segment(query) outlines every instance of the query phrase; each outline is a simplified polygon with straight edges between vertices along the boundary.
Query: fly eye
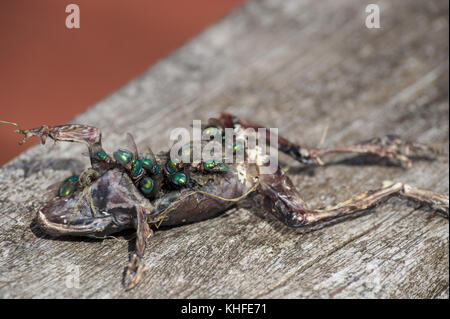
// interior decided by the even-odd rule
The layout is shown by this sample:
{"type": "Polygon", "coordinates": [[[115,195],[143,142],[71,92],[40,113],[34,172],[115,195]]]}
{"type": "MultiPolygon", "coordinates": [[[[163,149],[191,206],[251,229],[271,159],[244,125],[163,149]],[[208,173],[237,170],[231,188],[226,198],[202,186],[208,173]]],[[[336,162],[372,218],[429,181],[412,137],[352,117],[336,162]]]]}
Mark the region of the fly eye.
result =
{"type": "Polygon", "coordinates": [[[145,177],[141,180],[140,184],[140,188],[141,192],[145,194],[145,195],[149,195],[152,191],[154,187],[154,185],[153,180],[149,177],[145,177]]]}
{"type": "Polygon", "coordinates": [[[77,176],[71,176],[63,183],[59,190],[59,195],[60,197],[64,197],[69,195],[73,193],[76,189],[78,181],[79,180],[77,176]]]}
{"type": "Polygon", "coordinates": [[[115,160],[121,164],[125,164],[123,165],[129,164],[132,158],[132,153],[126,150],[120,149],[113,153],[115,160]]]}
{"type": "Polygon", "coordinates": [[[215,138],[216,138],[220,139],[222,135],[222,130],[219,128],[213,126],[205,128],[202,132],[202,140],[211,140],[215,138]]]}

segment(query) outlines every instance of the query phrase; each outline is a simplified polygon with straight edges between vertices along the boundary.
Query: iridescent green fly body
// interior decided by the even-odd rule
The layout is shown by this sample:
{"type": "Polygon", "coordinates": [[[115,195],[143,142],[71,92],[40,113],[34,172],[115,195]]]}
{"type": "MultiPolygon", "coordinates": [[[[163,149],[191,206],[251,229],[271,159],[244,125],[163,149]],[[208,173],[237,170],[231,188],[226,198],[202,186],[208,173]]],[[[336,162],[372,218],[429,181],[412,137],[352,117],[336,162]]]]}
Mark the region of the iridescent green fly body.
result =
{"type": "Polygon", "coordinates": [[[171,178],[171,182],[176,185],[178,186],[182,186],[186,184],[187,180],[187,178],[185,174],[183,173],[175,173],[171,178]]]}
{"type": "Polygon", "coordinates": [[[79,176],[71,176],[63,183],[59,190],[59,196],[62,197],[68,196],[74,192],[76,190],[79,178],[77,177],[79,176]]]}
{"type": "Polygon", "coordinates": [[[132,153],[127,150],[121,149],[120,149],[113,153],[113,155],[114,157],[117,162],[121,164],[126,165],[130,163],[132,159],[132,153]]]}

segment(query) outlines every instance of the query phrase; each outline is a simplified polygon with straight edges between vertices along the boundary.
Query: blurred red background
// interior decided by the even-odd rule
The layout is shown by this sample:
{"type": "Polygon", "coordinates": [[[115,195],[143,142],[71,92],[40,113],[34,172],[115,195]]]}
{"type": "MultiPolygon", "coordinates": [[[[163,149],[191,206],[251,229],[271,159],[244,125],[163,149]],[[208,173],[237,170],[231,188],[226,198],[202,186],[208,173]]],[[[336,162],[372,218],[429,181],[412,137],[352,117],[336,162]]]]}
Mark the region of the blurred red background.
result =
{"type": "MultiPolygon", "coordinates": [[[[71,0],[67,1],[55,0],[1,0],[0,5],[0,119],[19,123],[24,128],[38,127],[43,124],[56,125],[65,123],[126,83],[208,26],[225,15],[245,0],[171,0],[167,1],[145,0],[71,0]],[[64,11],[69,3],[77,4],[80,9],[80,29],[66,29],[65,20],[69,14],[64,11]]],[[[0,166],[37,142],[36,138],[23,146],[17,146],[20,135],[12,133],[15,126],[0,124],[0,166]]]]}

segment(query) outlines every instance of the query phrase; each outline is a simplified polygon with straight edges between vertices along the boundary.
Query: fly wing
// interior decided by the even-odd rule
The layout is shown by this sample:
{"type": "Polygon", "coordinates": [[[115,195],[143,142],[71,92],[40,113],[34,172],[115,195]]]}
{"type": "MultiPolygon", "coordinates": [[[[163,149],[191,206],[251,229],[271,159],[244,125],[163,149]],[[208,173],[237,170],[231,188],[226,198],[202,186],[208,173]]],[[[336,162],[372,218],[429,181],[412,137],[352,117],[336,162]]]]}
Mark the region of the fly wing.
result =
{"type": "Polygon", "coordinates": [[[136,145],[135,140],[131,133],[127,132],[126,137],[126,145],[129,149],[133,155],[134,158],[138,158],[138,150],[136,145]]]}
{"type": "Polygon", "coordinates": [[[149,147],[147,147],[146,157],[147,155],[149,159],[151,159],[152,162],[156,164],[157,162],[156,163],[156,158],[151,148],[149,147]]]}
{"type": "Polygon", "coordinates": [[[60,181],[52,184],[47,187],[44,192],[44,196],[48,196],[46,195],[53,197],[57,196],[59,192],[59,190],[64,183],[64,181],[60,181]]]}

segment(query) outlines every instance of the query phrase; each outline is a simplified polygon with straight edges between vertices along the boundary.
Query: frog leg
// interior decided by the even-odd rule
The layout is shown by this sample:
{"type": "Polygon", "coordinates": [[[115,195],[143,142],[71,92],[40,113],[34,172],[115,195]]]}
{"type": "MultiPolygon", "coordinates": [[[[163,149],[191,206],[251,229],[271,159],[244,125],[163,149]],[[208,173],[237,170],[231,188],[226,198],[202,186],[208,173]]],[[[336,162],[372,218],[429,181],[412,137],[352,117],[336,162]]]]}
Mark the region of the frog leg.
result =
{"type": "Polygon", "coordinates": [[[293,227],[299,227],[313,224],[325,220],[333,220],[375,207],[389,199],[395,197],[411,200],[429,206],[437,212],[443,214],[448,220],[449,212],[449,196],[428,190],[418,188],[402,183],[385,182],[381,188],[364,192],[351,199],[330,207],[315,209],[310,209],[305,202],[301,199],[297,190],[289,178],[280,168],[275,175],[260,175],[260,186],[258,190],[264,197],[265,206],[269,209],[272,214],[288,226],[293,227]]]}
{"type": "Polygon", "coordinates": [[[370,154],[378,156],[382,158],[387,158],[396,162],[405,167],[412,167],[411,156],[419,156],[434,157],[438,151],[433,147],[425,144],[403,141],[400,137],[392,135],[387,135],[383,137],[374,138],[370,140],[351,145],[338,147],[322,148],[315,148],[303,151],[305,157],[310,159],[321,165],[323,165],[321,158],[322,156],[333,153],[345,153],[370,154]]]}
{"type": "Polygon", "coordinates": [[[144,252],[146,245],[147,240],[152,236],[153,236],[153,232],[150,228],[147,222],[144,209],[141,207],[137,207],[136,229],[137,229],[136,245],[136,249],[131,258],[129,264],[126,268],[123,280],[124,285],[126,290],[129,290],[135,287],[140,281],[142,277],[146,270],[145,262],[143,259],[144,252]]]}
{"type": "MultiPolygon", "coordinates": [[[[290,156],[300,162],[310,164],[314,163],[321,165],[325,164],[320,157],[330,154],[336,153],[372,154],[382,158],[387,158],[401,164],[402,166],[411,167],[411,156],[421,156],[434,157],[438,151],[434,147],[423,144],[404,141],[398,136],[388,135],[351,145],[325,148],[308,148],[300,146],[278,135],[278,149],[282,152],[290,156]]],[[[245,121],[227,113],[223,113],[217,118],[225,128],[229,127],[233,128],[237,125],[241,125],[244,129],[249,128],[256,130],[264,127],[260,125],[245,121]]],[[[266,141],[269,142],[270,138],[273,133],[268,129],[266,129],[266,141]]]]}
{"type": "Polygon", "coordinates": [[[88,145],[88,147],[97,144],[101,144],[101,133],[99,129],[95,127],[86,125],[74,124],[66,124],[68,125],[54,126],[50,126],[44,125],[40,127],[32,129],[28,129],[24,130],[19,128],[16,132],[24,135],[24,138],[19,143],[21,146],[25,141],[31,137],[36,136],[40,137],[42,145],[43,143],[44,145],[47,138],[48,137],[52,138],[55,142],[59,141],[80,142],[88,145]]]}
{"type": "Polygon", "coordinates": [[[54,140],[55,144],[57,141],[76,142],[85,144],[88,148],[92,166],[94,169],[103,170],[105,163],[108,164],[112,161],[110,157],[104,151],[101,145],[101,130],[92,126],[76,124],[70,124],[58,126],[50,126],[44,125],[40,127],[31,129],[21,129],[16,123],[11,123],[19,127],[15,132],[25,135],[24,138],[18,143],[21,145],[25,143],[31,137],[36,136],[40,138],[42,144],[45,144],[48,137],[54,140]]]}

